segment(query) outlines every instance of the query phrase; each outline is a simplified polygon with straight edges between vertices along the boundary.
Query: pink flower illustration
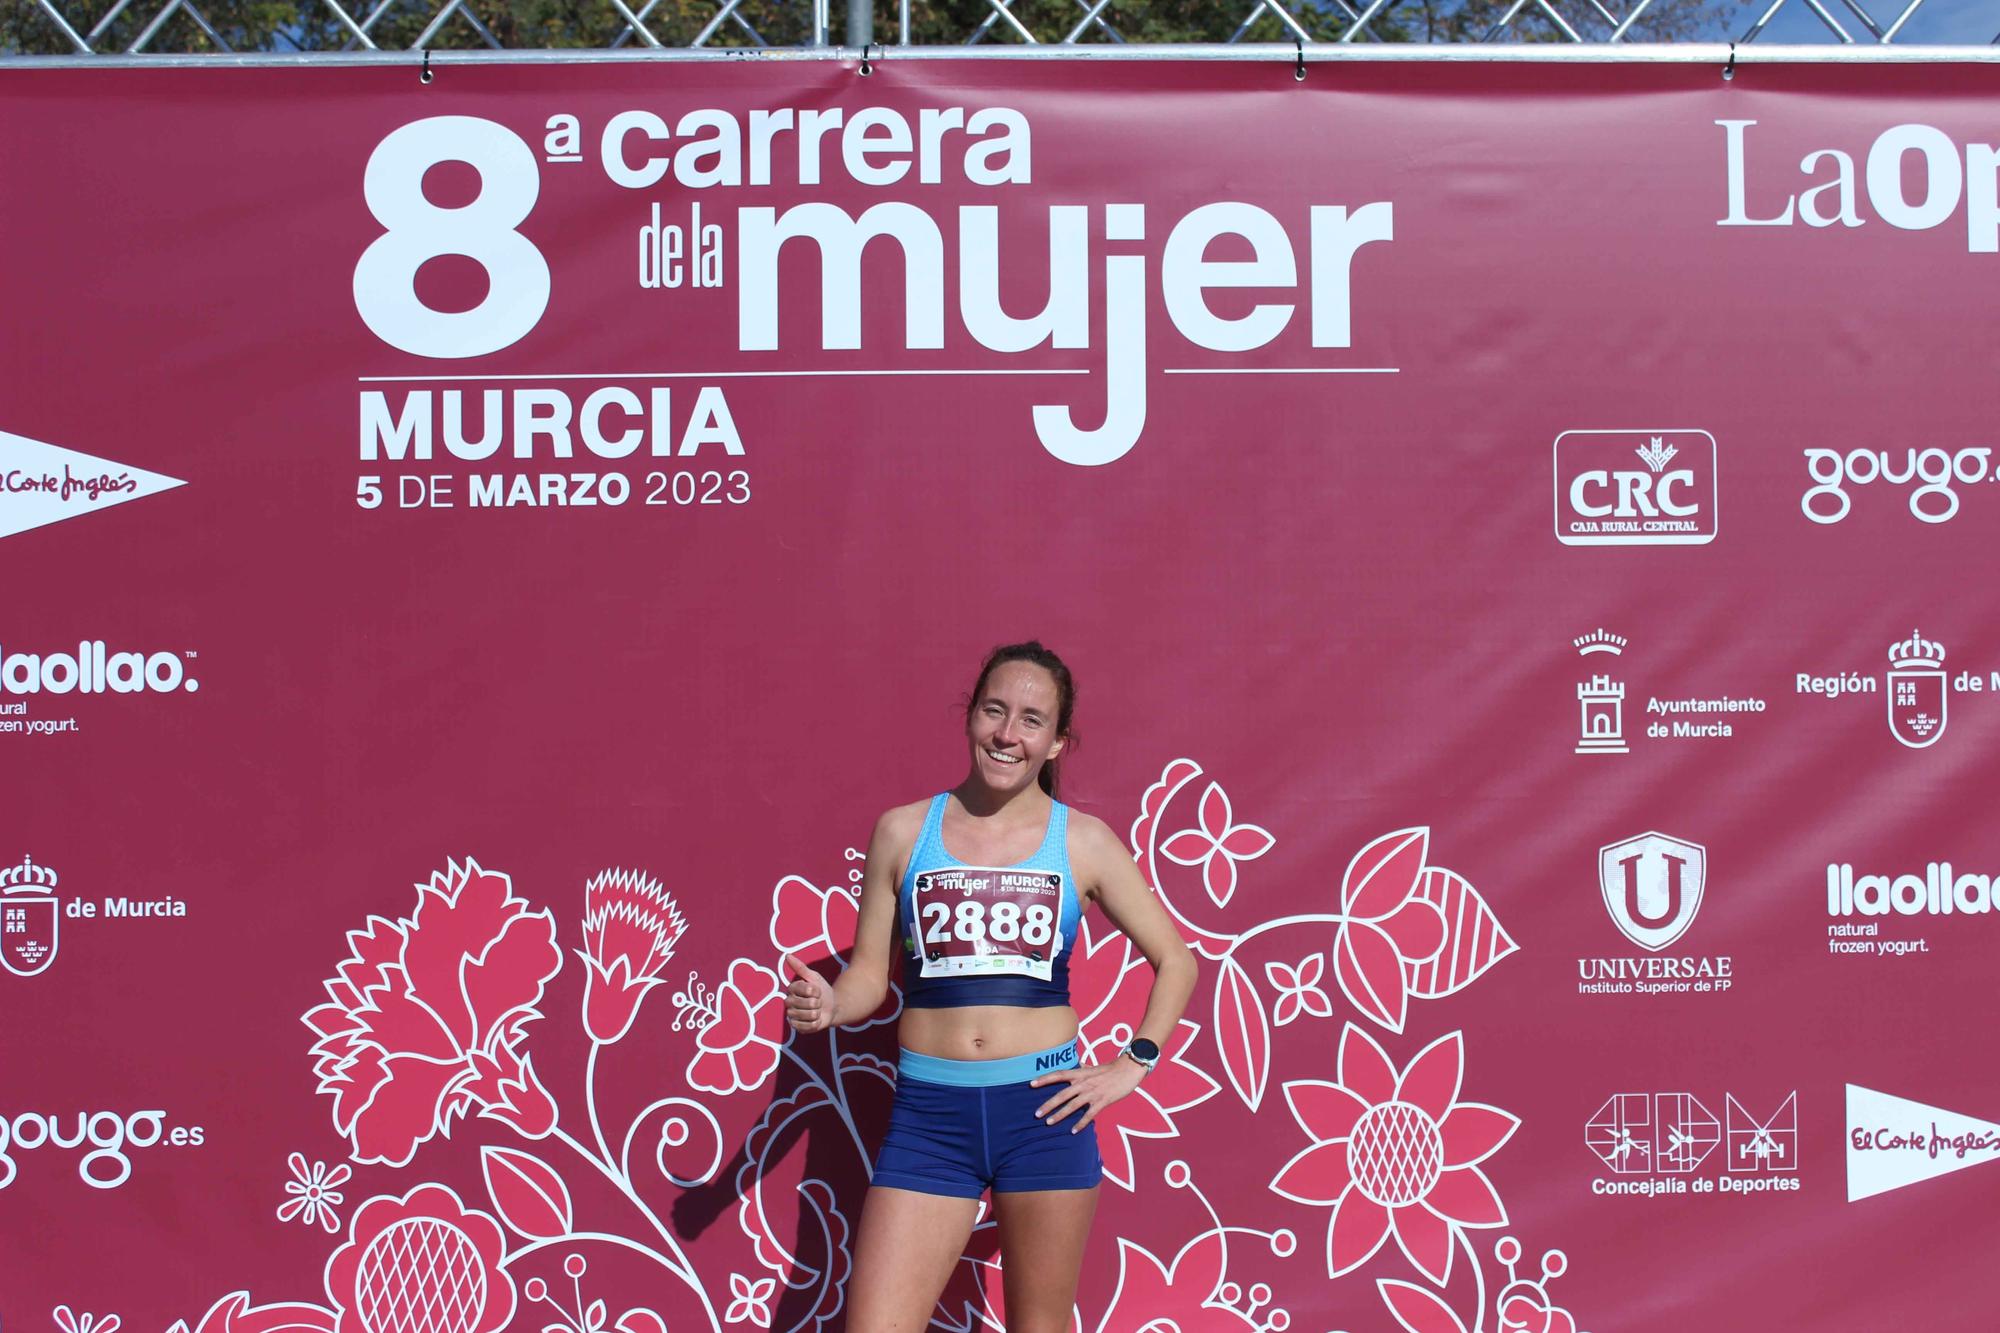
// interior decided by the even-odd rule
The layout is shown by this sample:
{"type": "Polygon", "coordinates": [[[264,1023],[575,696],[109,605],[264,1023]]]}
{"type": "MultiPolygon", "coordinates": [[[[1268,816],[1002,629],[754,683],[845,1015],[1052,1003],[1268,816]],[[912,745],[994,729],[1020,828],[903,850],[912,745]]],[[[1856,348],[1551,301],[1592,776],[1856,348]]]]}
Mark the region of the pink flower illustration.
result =
{"type": "Polygon", "coordinates": [[[1276,842],[1270,832],[1255,824],[1235,824],[1230,801],[1220,784],[1210,781],[1199,804],[1200,828],[1177,831],[1160,847],[1163,854],[1180,865],[1202,867],[1205,887],[1212,902],[1219,907],[1229,904],[1237,884],[1237,863],[1262,857],[1276,842]]]}
{"type": "MultiPolygon", "coordinates": [[[[304,1303],[286,1303],[258,1306],[251,1304],[248,1292],[240,1290],[218,1299],[197,1323],[195,1333],[333,1333],[338,1311],[304,1303]]],[[[176,1320],[167,1333],[190,1333],[187,1320],[176,1320]]],[[[93,1333],[112,1333],[100,1326],[93,1333]]]]}
{"type": "Polygon", "coordinates": [[[689,1083],[702,1090],[723,1095],[760,1087],[776,1068],[785,1035],[783,991],[777,972],[741,957],[732,964],[728,977],[712,998],[698,995],[690,1000],[699,1028],[697,1051],[686,1070],[689,1083]]]}
{"type": "Polygon", "coordinates": [[[1275,961],[1265,963],[1265,978],[1276,992],[1273,1021],[1275,1026],[1282,1027],[1302,1016],[1332,1017],[1331,1000],[1319,984],[1324,972],[1325,956],[1313,953],[1294,966],[1275,961]]]}
{"type": "Polygon", "coordinates": [[[525,1024],[538,1015],[545,984],[562,966],[551,917],[513,894],[508,876],[487,871],[470,859],[435,875],[420,888],[414,916],[393,921],[375,916],[347,937],[352,953],[325,985],[330,1000],[305,1014],[303,1020],[320,1038],[312,1048],[319,1090],[334,1097],[334,1126],[350,1140],[354,1160],[407,1164],[417,1149],[472,1106],[533,1138],[553,1129],[557,1112],[523,1049],[525,1024]]]}
{"type": "Polygon", "coordinates": [[[786,875],[774,888],[770,937],[775,948],[805,958],[842,953],[852,948],[858,928],[859,896],[841,885],[822,889],[799,875],[786,875]]]}
{"type": "Polygon", "coordinates": [[[1267,1308],[1272,1292],[1260,1284],[1247,1293],[1227,1279],[1228,1252],[1221,1228],[1210,1228],[1198,1234],[1165,1262],[1143,1246],[1123,1237],[1118,1238],[1119,1283],[1095,1333],[1150,1333],[1169,1328],[1185,1333],[1256,1333],[1289,1327],[1290,1313],[1267,1308]]]}
{"type": "MultiPolygon", "coordinates": [[[[1183,1019],[1163,1048],[1161,1061],[1134,1092],[1109,1106],[1097,1119],[1099,1142],[1107,1177],[1129,1190],[1135,1188],[1135,1140],[1176,1138],[1179,1133],[1175,1117],[1217,1094],[1220,1085],[1188,1057],[1201,1030],[1198,1024],[1183,1019]]],[[[1104,995],[1084,1016],[1082,1040],[1084,1063],[1106,1063],[1117,1058],[1143,1016],[1153,973],[1143,963],[1126,966],[1108,985],[1100,975],[1090,988],[1104,995]]],[[[1074,959],[1071,965],[1085,976],[1102,968],[1116,968],[1123,951],[1105,950],[1102,963],[1074,959]]],[[[1073,971],[1073,982],[1082,979],[1073,971]]]]}
{"type": "Polygon", "coordinates": [[[776,1291],[776,1279],[769,1276],[753,1280],[733,1271],[730,1275],[731,1300],[723,1320],[731,1324],[748,1322],[760,1328],[770,1328],[772,1317],[770,1303],[776,1291]]]}
{"type": "Polygon", "coordinates": [[[1408,1260],[1439,1285],[1449,1278],[1453,1241],[1462,1229],[1500,1226],[1507,1220],[1504,1205],[1478,1165],[1505,1143],[1519,1125],[1517,1117],[1492,1106],[1458,1101],[1463,1069],[1462,1034],[1450,1033],[1427,1046],[1399,1076],[1383,1050],[1358,1026],[1348,1024],[1341,1040],[1337,1083],[1303,1080],[1283,1085],[1292,1114],[1312,1142],[1281,1169],[1270,1188],[1297,1202],[1333,1207],[1327,1242],[1328,1275],[1339,1278],[1372,1258],[1392,1232],[1408,1260]]]}
{"type": "Polygon", "coordinates": [[[585,886],[585,909],[582,928],[584,948],[577,953],[586,966],[584,1024],[592,1040],[598,1043],[618,1042],[629,1030],[643,998],[653,986],[687,927],[677,903],[658,881],[634,871],[607,870],[592,878],[585,886]]]}
{"type": "Polygon", "coordinates": [[[1443,911],[1424,893],[1428,828],[1412,828],[1377,838],[1354,856],[1345,873],[1341,890],[1342,918],[1333,949],[1336,979],[1351,1001],[1369,1017],[1395,1033],[1403,1030],[1414,969],[1438,957],[1449,938],[1443,911]]]}
{"type": "MultiPolygon", "coordinates": [[[[1128,1189],[1135,1188],[1134,1140],[1178,1138],[1180,1132],[1175,1117],[1215,1095],[1220,1085],[1186,1058],[1200,1031],[1199,1026],[1183,1020],[1162,1050],[1162,1059],[1132,1093],[1109,1106],[1096,1119],[1106,1176],[1128,1189]]],[[[1087,1044],[1085,1063],[1104,1063],[1119,1058],[1128,1032],[1123,1037],[1109,1036],[1087,1044]]]]}
{"type": "Polygon", "coordinates": [[[352,1218],[348,1242],[331,1255],[324,1270],[327,1295],[338,1312],[334,1333],[491,1333],[506,1326],[515,1311],[514,1281],[502,1265],[507,1247],[499,1224],[485,1213],[466,1209],[452,1189],[427,1183],[400,1197],[378,1196],[369,1200],[352,1218]]]}
{"type": "MultiPolygon", "coordinates": [[[[832,957],[844,971],[858,932],[859,901],[857,893],[843,884],[822,888],[797,875],[787,875],[774,887],[770,939],[775,948],[813,966],[820,966],[816,960],[832,957]]],[[[901,990],[892,980],[881,1006],[865,1019],[841,1025],[848,1029],[859,1029],[894,1020],[901,1012],[901,990]]]]}
{"type": "Polygon", "coordinates": [[[285,1190],[291,1197],[277,1208],[276,1215],[281,1222],[300,1218],[307,1227],[318,1223],[329,1235],[339,1230],[338,1206],[345,1200],[339,1187],[351,1177],[351,1168],[344,1164],[331,1168],[321,1161],[308,1162],[301,1153],[293,1152],[287,1159],[294,1179],[286,1183],[285,1190]]]}
{"type": "Polygon", "coordinates": [[[1567,1271],[1568,1259],[1561,1250],[1546,1251],[1540,1260],[1540,1278],[1528,1278],[1516,1268],[1523,1252],[1520,1243],[1509,1235],[1501,1239],[1495,1250],[1496,1257],[1506,1266],[1510,1280],[1495,1302],[1500,1324],[1500,1333],[1578,1333],[1575,1318],[1568,1310],[1554,1303],[1549,1294],[1549,1284],[1567,1271]]]}
{"type": "Polygon", "coordinates": [[[65,1304],[58,1304],[53,1310],[52,1317],[61,1333],[117,1333],[123,1323],[121,1317],[115,1314],[100,1316],[87,1312],[79,1314],[65,1304]]]}

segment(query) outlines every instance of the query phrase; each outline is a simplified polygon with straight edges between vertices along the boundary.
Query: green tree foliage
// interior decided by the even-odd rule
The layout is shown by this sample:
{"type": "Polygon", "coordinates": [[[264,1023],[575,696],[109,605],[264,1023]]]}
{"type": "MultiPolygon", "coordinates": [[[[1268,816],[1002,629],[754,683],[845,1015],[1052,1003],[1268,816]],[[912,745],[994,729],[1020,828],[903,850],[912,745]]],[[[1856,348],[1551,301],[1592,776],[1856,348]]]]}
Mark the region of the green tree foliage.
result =
{"type": "MultiPolygon", "coordinates": [[[[636,44],[613,0],[465,0],[430,31],[449,0],[339,0],[342,11],[383,49],[409,48],[430,33],[425,45],[435,49],[563,49],[636,44]]],[[[330,0],[184,0],[150,35],[144,49],[156,53],[335,51],[361,46],[330,0]]],[[[664,46],[790,46],[810,39],[811,0],[743,0],[723,18],[724,0],[624,0],[664,46]]],[[[1112,0],[1100,18],[1126,42],[1152,43],[1247,41],[1290,42],[1295,34],[1265,0],[1112,0]]],[[[1024,40],[1016,22],[1043,42],[1063,40],[1087,15],[1084,0],[1010,0],[1004,17],[996,0],[909,0],[910,40],[920,45],[959,44],[983,30],[982,41],[1013,44],[1024,40]]],[[[1517,0],[1391,0],[1372,21],[1362,39],[1390,42],[1468,42],[1486,40],[1517,0]]],[[[174,0],[46,0],[98,52],[124,51],[142,38],[174,0]]],[[[1661,41],[1718,37],[1741,0],[1653,0],[1626,40],[1661,41]]],[[[75,54],[77,46],[39,0],[0,0],[0,54],[75,54]]],[[[1279,0],[1314,41],[1337,40],[1353,22],[1340,0],[1279,0]]],[[[1499,41],[1555,41],[1567,38],[1537,0],[1522,0],[1518,17],[1496,34],[1499,41]]],[[[1614,27],[1590,0],[1548,0],[1584,40],[1604,40],[1614,27]]],[[[871,0],[874,39],[894,43],[901,21],[897,0],[871,0]]],[[[831,40],[841,42],[848,31],[848,0],[828,0],[831,40]]],[[[1077,39],[1091,43],[1114,40],[1104,26],[1089,24],[1077,39]]],[[[1614,14],[1637,0],[1605,1],[1614,14]]],[[[1347,0],[1358,13],[1368,0],[1347,0]]]]}

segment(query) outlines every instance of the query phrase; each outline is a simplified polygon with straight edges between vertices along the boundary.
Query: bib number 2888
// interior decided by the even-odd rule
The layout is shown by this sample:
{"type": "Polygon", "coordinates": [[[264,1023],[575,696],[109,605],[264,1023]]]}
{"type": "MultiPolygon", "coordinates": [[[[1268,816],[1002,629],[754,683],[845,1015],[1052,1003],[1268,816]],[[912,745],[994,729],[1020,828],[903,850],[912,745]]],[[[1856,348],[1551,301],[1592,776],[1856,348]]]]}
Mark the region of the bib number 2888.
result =
{"type": "Polygon", "coordinates": [[[926,928],[924,938],[926,944],[946,944],[954,940],[975,945],[988,940],[998,943],[1018,942],[1031,947],[1046,946],[1054,935],[1055,909],[1042,904],[1032,904],[1025,907],[1011,900],[1002,900],[989,904],[976,898],[965,898],[955,905],[934,901],[924,904],[921,911],[926,928]]]}
{"type": "Polygon", "coordinates": [[[913,942],[925,977],[1012,974],[1048,979],[1062,944],[1058,937],[1063,894],[1061,874],[1039,870],[966,866],[919,873],[915,888],[915,911],[921,940],[913,942]]]}

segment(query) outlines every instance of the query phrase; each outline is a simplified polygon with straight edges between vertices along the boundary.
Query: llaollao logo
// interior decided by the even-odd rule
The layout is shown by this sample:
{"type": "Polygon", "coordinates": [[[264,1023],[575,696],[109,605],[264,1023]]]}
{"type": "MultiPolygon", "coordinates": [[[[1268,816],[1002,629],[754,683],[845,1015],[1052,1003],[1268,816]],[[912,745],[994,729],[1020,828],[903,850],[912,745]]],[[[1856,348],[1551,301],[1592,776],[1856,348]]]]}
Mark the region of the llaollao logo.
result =
{"type": "Polygon", "coordinates": [[[74,651],[46,653],[10,651],[0,644],[0,695],[194,692],[199,689],[199,680],[187,673],[186,662],[195,656],[194,652],[113,650],[102,640],[79,641],[74,651]]]}

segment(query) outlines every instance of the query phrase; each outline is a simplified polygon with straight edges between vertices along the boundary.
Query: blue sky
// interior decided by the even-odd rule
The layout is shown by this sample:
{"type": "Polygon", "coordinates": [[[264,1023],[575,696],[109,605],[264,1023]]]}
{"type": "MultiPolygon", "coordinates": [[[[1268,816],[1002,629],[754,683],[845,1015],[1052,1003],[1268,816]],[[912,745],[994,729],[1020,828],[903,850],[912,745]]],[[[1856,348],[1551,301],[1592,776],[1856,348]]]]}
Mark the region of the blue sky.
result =
{"type": "MultiPolygon", "coordinates": [[[[1897,44],[1987,45],[2000,33],[2000,10],[1989,0],[1925,0],[1897,36],[1897,44]]],[[[1783,6],[1757,40],[1761,43],[1834,44],[1838,41],[1803,0],[1784,0],[1783,6]]],[[[1738,39],[1770,4],[1770,0],[1750,0],[1726,19],[1725,30],[1713,34],[1718,40],[1738,39]]],[[[1841,0],[1820,0],[1858,44],[1874,41],[1841,0]]],[[[1856,0],[1885,30],[1901,12],[1909,0],[1856,0]]]]}

